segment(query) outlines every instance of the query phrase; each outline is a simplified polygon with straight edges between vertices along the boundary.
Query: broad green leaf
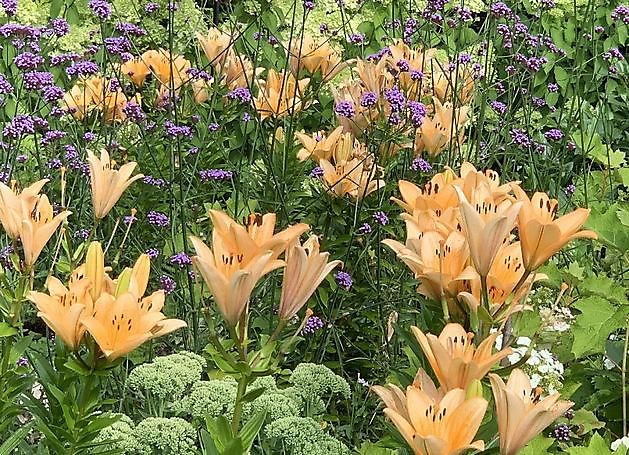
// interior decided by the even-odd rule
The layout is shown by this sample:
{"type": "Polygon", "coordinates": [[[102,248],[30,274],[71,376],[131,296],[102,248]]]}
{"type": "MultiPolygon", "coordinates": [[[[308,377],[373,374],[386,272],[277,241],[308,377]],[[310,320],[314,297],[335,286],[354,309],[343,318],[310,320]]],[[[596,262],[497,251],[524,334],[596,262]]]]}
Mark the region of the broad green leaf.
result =
{"type": "Polygon", "coordinates": [[[606,455],[612,453],[608,444],[598,433],[595,433],[591,439],[588,447],[571,447],[567,449],[567,453],[574,455],[606,455]]]}
{"type": "Polygon", "coordinates": [[[6,322],[0,322],[0,338],[7,337],[14,335],[18,333],[17,329],[13,327],[9,324],[6,322]]]}
{"type": "Polygon", "coordinates": [[[600,353],[604,352],[605,343],[609,334],[624,324],[629,309],[625,307],[617,308],[604,298],[596,296],[591,296],[586,298],[578,300],[573,306],[581,312],[576,318],[573,328],[574,341],[572,347],[572,353],[578,358],[588,354],[600,353]]]}
{"type": "Polygon", "coordinates": [[[522,450],[517,453],[520,455],[539,455],[549,453],[548,450],[550,448],[554,441],[553,439],[545,437],[542,435],[538,435],[525,446],[522,450]]]}
{"type": "Polygon", "coordinates": [[[574,414],[574,418],[569,422],[573,425],[577,427],[576,433],[581,436],[587,433],[591,432],[596,429],[602,428],[606,425],[604,423],[599,421],[592,411],[589,411],[585,409],[578,409],[574,414]]]}

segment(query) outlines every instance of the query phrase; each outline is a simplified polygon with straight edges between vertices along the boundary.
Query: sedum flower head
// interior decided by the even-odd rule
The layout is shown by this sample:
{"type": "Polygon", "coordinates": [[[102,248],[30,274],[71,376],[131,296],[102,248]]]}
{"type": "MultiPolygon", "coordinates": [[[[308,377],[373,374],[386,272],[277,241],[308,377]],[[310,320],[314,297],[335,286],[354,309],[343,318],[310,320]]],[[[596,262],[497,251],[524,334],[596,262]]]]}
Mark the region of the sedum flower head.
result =
{"type": "Polygon", "coordinates": [[[193,455],[198,453],[196,443],[196,432],[190,423],[180,418],[175,417],[167,418],[149,417],[140,422],[136,427],[134,433],[141,448],[140,454],[164,454],[193,455]]]}
{"type": "Polygon", "coordinates": [[[319,398],[326,395],[339,395],[345,398],[349,398],[350,394],[350,387],[345,379],[337,375],[327,367],[323,365],[310,363],[301,363],[295,369],[291,375],[289,380],[293,385],[308,396],[319,398]]]}
{"type": "Polygon", "coordinates": [[[150,363],[140,365],[133,370],[129,376],[128,381],[129,388],[135,392],[159,397],[163,399],[168,398],[175,400],[182,396],[186,389],[201,378],[201,374],[206,363],[204,359],[196,354],[184,351],[176,354],[156,358],[150,363]]]}
{"type": "Polygon", "coordinates": [[[220,415],[231,416],[233,412],[233,408],[236,396],[237,385],[235,381],[223,380],[210,380],[208,381],[198,381],[193,384],[189,393],[175,404],[175,408],[179,413],[197,418],[202,418],[206,415],[216,417],[220,415]]]}
{"type": "Polygon", "coordinates": [[[281,454],[281,448],[289,449],[288,453],[295,455],[322,455],[326,454],[343,455],[350,453],[347,447],[341,442],[324,432],[319,423],[312,418],[296,417],[284,417],[273,422],[265,427],[264,432],[267,437],[273,439],[278,440],[277,446],[281,454]]]}

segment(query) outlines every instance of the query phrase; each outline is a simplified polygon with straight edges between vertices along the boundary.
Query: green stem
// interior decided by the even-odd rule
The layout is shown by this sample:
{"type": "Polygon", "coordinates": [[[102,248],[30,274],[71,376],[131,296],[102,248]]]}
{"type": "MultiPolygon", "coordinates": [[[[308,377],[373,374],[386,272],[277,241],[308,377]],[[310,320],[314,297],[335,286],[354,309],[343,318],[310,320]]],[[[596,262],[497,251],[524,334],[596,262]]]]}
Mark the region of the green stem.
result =
{"type": "Polygon", "coordinates": [[[234,410],[231,426],[232,430],[232,434],[235,436],[238,433],[243,407],[242,397],[245,395],[246,391],[249,381],[249,376],[245,375],[242,375],[238,383],[238,387],[237,392],[234,410]]]}

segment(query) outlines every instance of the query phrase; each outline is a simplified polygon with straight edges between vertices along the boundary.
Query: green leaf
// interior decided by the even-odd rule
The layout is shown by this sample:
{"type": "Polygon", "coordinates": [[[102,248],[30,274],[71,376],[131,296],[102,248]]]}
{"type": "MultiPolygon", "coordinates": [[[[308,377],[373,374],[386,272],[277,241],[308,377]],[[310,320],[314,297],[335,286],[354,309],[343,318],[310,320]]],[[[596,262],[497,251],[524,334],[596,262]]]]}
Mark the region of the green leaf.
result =
{"type": "Polygon", "coordinates": [[[0,455],[10,455],[32,428],[35,422],[29,422],[29,423],[21,427],[17,430],[11,434],[11,435],[8,439],[4,441],[0,447],[0,455]]]}
{"type": "Polygon", "coordinates": [[[566,452],[573,455],[606,455],[612,453],[606,441],[596,432],[591,439],[588,447],[569,447],[566,452]]]}
{"type": "Polygon", "coordinates": [[[573,306],[581,312],[576,318],[573,328],[574,341],[572,347],[572,353],[578,358],[588,354],[600,353],[604,352],[605,343],[609,334],[624,324],[628,309],[624,307],[617,308],[604,298],[596,296],[591,296],[586,298],[578,300],[573,306]]]}
{"type": "Polygon", "coordinates": [[[0,338],[2,338],[12,336],[18,333],[17,329],[13,327],[9,324],[6,322],[0,322],[0,338]]]}
{"type": "Polygon", "coordinates": [[[577,427],[576,433],[581,436],[587,433],[591,432],[596,429],[603,428],[605,424],[599,421],[592,411],[589,411],[585,409],[580,409],[574,412],[574,416],[570,423],[577,427]]]}
{"type": "Polygon", "coordinates": [[[251,402],[253,401],[260,396],[265,392],[266,392],[266,388],[262,387],[260,387],[249,392],[242,396],[241,401],[244,403],[251,402]]]}
{"type": "Polygon", "coordinates": [[[517,453],[520,455],[538,455],[542,454],[549,453],[548,449],[551,447],[554,441],[553,439],[545,437],[542,435],[538,435],[525,446],[522,450],[517,453]]]}
{"type": "Polygon", "coordinates": [[[242,427],[239,434],[242,442],[242,447],[245,453],[249,452],[252,446],[254,441],[266,419],[266,411],[262,411],[258,412],[255,416],[248,420],[246,424],[242,427]]]}
{"type": "MultiPolygon", "coordinates": [[[[586,227],[595,231],[599,237],[599,241],[618,250],[625,251],[629,249],[629,229],[619,229],[619,224],[622,224],[618,213],[626,210],[621,204],[613,204],[603,213],[595,209],[592,210],[586,223],[586,227]]],[[[625,218],[623,213],[622,217],[625,218]]]]}

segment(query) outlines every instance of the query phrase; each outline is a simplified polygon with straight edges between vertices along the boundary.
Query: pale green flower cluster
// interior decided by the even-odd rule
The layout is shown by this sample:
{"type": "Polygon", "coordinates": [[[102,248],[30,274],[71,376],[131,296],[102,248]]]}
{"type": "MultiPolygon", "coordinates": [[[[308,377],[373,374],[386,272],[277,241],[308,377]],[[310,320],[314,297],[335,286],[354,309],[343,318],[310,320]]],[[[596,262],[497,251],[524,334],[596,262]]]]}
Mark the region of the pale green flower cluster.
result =
{"type": "Polygon", "coordinates": [[[274,0],[270,2],[262,2],[254,0],[246,0],[242,3],[249,14],[256,15],[272,4],[274,11],[278,12],[280,24],[286,24],[296,29],[302,29],[307,34],[313,37],[320,36],[320,24],[326,24],[329,30],[339,30],[337,37],[342,40],[344,33],[348,35],[358,31],[358,26],[364,22],[371,23],[375,21],[379,10],[388,8],[392,0],[375,1],[371,0],[344,0],[341,7],[338,0],[317,0],[315,9],[307,13],[303,22],[304,13],[302,1],[286,0],[274,0]],[[293,25],[293,17],[297,23],[293,25]]]}
{"type": "Polygon", "coordinates": [[[555,0],[555,7],[548,9],[547,7],[543,6],[540,0],[532,0],[531,3],[534,9],[543,11],[555,18],[561,19],[567,16],[575,16],[575,6],[576,8],[576,16],[581,18],[584,12],[583,9],[588,6],[591,0],[555,0]]]}
{"type": "Polygon", "coordinates": [[[324,365],[309,363],[302,363],[297,366],[291,375],[290,382],[298,389],[302,390],[309,396],[313,396],[320,397],[330,395],[339,395],[345,398],[349,398],[350,394],[350,387],[345,379],[337,375],[324,365]]]}
{"type": "Polygon", "coordinates": [[[141,447],[141,454],[157,454],[164,455],[168,454],[177,455],[193,455],[197,453],[196,440],[196,432],[192,425],[183,419],[175,417],[167,418],[149,417],[140,422],[135,428],[134,433],[138,442],[141,447]]]}
{"type": "Polygon", "coordinates": [[[198,381],[193,384],[189,392],[180,400],[174,404],[175,411],[184,415],[190,415],[196,418],[202,418],[207,414],[215,418],[220,415],[231,416],[233,412],[234,403],[236,396],[237,386],[234,381],[222,380],[210,380],[208,381],[198,381]]]}
{"type": "Polygon", "coordinates": [[[286,417],[275,421],[265,427],[264,433],[267,438],[276,440],[277,453],[282,453],[294,455],[344,455],[350,453],[349,449],[342,443],[325,432],[319,423],[312,418],[296,417],[286,417]]]}
{"type": "Polygon", "coordinates": [[[183,351],[172,355],[155,358],[152,362],[138,366],[130,373],[127,383],[129,388],[136,393],[154,397],[176,399],[182,396],[185,391],[194,383],[199,380],[206,362],[200,355],[183,351]]]}
{"type": "Polygon", "coordinates": [[[184,420],[176,417],[168,418],[162,418],[150,417],[143,420],[136,426],[128,416],[122,415],[121,420],[102,430],[96,442],[109,442],[93,450],[95,454],[102,453],[121,453],[125,455],[192,455],[197,453],[196,432],[192,425],[184,420]]]}

